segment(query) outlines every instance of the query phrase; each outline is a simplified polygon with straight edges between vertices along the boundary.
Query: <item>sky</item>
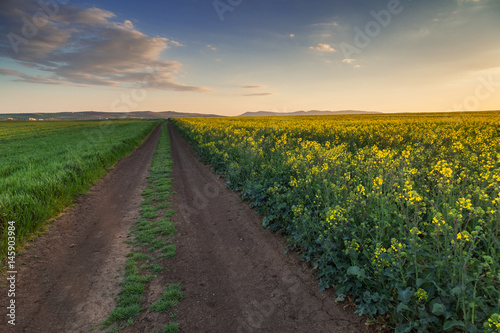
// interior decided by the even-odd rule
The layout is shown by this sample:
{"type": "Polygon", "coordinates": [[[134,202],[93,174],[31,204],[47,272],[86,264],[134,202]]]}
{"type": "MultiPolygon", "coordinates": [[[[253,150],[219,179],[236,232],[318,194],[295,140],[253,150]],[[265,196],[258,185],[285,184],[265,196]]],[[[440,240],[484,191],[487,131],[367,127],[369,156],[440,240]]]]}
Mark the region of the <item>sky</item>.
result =
{"type": "Polygon", "coordinates": [[[429,112],[500,109],[500,0],[327,0],[152,0],[148,1],[116,0],[92,1],[68,0],[1,0],[0,5],[0,113],[84,111],[173,111],[228,115],[232,116],[251,111],[291,112],[301,110],[357,110],[391,112],[429,112]]]}

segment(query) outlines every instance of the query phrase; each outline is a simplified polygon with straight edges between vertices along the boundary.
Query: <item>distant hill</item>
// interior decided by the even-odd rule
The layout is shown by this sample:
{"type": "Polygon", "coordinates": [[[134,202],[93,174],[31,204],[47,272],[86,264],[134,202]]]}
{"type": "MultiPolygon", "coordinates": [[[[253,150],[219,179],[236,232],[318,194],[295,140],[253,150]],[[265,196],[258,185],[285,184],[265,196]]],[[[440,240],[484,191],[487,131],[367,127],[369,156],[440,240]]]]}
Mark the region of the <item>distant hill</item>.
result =
{"type": "MultiPolygon", "coordinates": [[[[167,119],[173,117],[224,117],[220,115],[210,114],[190,113],[171,111],[162,111],[158,112],[148,111],[116,112],[83,111],[79,112],[38,113],[0,114],[0,120],[6,120],[10,119],[17,120],[89,120],[112,119],[167,119]]],[[[247,112],[237,117],[281,116],[296,116],[319,115],[332,115],[355,114],[379,114],[382,112],[350,110],[334,111],[326,111],[313,110],[309,111],[281,112],[265,111],[247,112]]]]}
{"type": "Polygon", "coordinates": [[[248,117],[271,116],[298,116],[319,115],[332,115],[355,114],[381,114],[381,112],[371,111],[348,110],[334,111],[329,111],[312,110],[308,111],[283,112],[264,111],[246,112],[238,117],[248,117]]]}
{"type": "Polygon", "coordinates": [[[187,113],[171,111],[154,112],[150,111],[120,112],[108,112],[86,111],[80,112],[70,112],[48,113],[30,113],[8,114],[0,114],[0,120],[6,120],[10,118],[17,120],[28,120],[32,119],[41,120],[88,120],[111,119],[156,119],[161,118],[165,119],[173,117],[222,117],[218,115],[209,114],[187,113]]]}

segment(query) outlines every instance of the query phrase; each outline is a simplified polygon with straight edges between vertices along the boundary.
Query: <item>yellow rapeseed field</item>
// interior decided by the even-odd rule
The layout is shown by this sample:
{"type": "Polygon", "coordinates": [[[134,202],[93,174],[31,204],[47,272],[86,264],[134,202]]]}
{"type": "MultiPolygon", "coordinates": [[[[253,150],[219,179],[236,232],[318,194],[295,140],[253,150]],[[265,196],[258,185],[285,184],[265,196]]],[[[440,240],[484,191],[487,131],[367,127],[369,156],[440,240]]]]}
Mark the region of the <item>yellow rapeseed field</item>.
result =
{"type": "Polygon", "coordinates": [[[211,164],[215,171],[225,175],[229,185],[264,213],[264,226],[284,234],[291,247],[300,250],[304,258],[317,268],[321,288],[334,287],[340,300],[349,295],[354,298],[357,312],[395,328],[397,332],[434,331],[500,332],[500,124],[500,112],[465,113],[232,118],[191,118],[173,119],[173,123],[195,148],[203,160],[211,164]]]}

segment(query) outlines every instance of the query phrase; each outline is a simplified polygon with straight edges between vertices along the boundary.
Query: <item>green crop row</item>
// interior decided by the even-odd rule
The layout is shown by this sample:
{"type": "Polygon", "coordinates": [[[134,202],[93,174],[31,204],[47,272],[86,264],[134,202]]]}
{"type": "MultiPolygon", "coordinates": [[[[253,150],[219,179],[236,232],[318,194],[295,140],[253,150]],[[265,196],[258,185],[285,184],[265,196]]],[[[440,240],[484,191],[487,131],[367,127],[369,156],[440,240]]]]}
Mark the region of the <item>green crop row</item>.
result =
{"type": "Polygon", "coordinates": [[[0,122],[0,258],[5,257],[7,245],[7,222],[15,221],[15,234],[18,245],[37,230],[43,222],[59,213],[72,202],[77,195],[83,193],[117,161],[139,145],[158,123],[157,121],[119,120],[117,121],[93,121],[21,122],[0,122]]]}
{"type": "Polygon", "coordinates": [[[263,225],[285,235],[291,248],[299,249],[303,257],[317,269],[321,288],[334,287],[340,301],[350,295],[356,304],[356,311],[399,332],[459,331],[470,332],[500,332],[500,146],[500,112],[482,113],[246,118],[195,118],[173,119],[173,124],[196,149],[201,159],[210,164],[216,172],[224,174],[230,186],[255,205],[264,216],[263,225]]]}

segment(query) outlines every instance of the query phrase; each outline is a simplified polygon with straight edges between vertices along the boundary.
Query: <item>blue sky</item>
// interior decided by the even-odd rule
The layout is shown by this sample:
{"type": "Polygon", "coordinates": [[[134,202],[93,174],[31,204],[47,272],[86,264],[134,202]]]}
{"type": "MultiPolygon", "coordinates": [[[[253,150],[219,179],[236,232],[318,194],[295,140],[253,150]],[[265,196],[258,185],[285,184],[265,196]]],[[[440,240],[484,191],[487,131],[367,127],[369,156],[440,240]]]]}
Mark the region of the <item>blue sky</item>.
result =
{"type": "Polygon", "coordinates": [[[342,110],[346,109],[373,110],[388,112],[472,110],[500,109],[500,0],[323,1],[315,0],[184,0],[152,1],[4,0],[0,6],[0,113],[23,112],[168,110],[235,115],[248,111],[342,110]]]}

